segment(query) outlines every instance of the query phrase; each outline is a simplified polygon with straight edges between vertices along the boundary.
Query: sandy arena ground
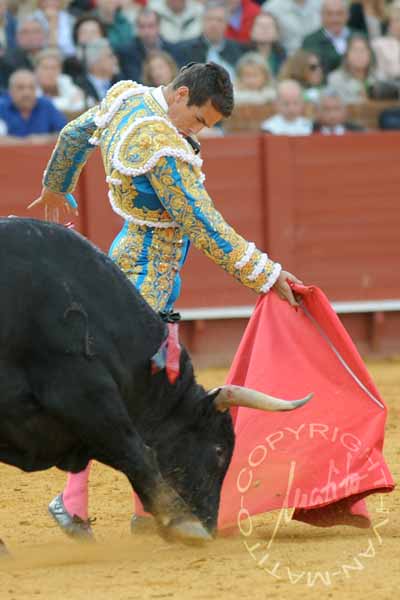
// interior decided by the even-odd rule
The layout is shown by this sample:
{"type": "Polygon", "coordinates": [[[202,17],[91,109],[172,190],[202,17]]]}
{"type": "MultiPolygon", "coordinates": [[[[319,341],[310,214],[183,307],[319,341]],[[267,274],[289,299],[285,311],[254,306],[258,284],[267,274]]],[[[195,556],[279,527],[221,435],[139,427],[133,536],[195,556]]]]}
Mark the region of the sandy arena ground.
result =
{"type": "MultiPolygon", "coordinates": [[[[246,549],[242,537],[220,538],[206,547],[196,548],[167,544],[153,532],[132,537],[129,532],[131,501],[129,485],[122,475],[96,463],[91,478],[91,514],[98,518],[94,526],[98,544],[82,545],[66,539],[47,514],[47,502],[64,487],[65,475],[56,470],[30,475],[0,464],[0,531],[15,559],[0,562],[0,600],[87,600],[180,599],[184,600],[267,599],[304,600],[320,598],[351,600],[394,600],[400,596],[400,489],[386,496],[373,496],[367,502],[377,528],[369,530],[341,527],[326,530],[295,522],[285,524],[279,531],[271,549],[271,566],[275,565],[275,577],[256,565],[246,549]],[[342,565],[352,565],[355,570],[347,571],[342,565]],[[292,582],[288,576],[288,566],[292,575],[292,582]]],[[[369,368],[390,408],[386,436],[385,457],[397,482],[400,475],[400,429],[399,420],[400,362],[370,363],[369,368]]],[[[268,541],[271,537],[275,515],[258,517],[254,537],[268,541]]],[[[216,370],[200,372],[199,380],[209,388],[224,381],[225,371],[216,370]]]]}

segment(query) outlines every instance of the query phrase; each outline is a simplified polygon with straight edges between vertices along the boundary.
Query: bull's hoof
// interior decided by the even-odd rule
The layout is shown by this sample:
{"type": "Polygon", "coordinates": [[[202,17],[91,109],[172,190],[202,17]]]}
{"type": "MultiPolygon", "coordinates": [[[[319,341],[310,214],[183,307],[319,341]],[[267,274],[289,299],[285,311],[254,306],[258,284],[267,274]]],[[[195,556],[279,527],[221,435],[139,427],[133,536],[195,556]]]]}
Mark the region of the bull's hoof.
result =
{"type": "Polygon", "coordinates": [[[176,518],[171,521],[167,527],[163,527],[161,531],[162,535],[169,541],[179,541],[191,545],[199,545],[213,540],[213,536],[209,533],[199,520],[192,518],[184,518],[176,518]]]}
{"type": "Polygon", "coordinates": [[[62,494],[60,494],[51,501],[48,507],[49,512],[64,533],[73,538],[80,541],[94,541],[94,537],[90,520],[84,520],[76,515],[71,516],[66,509],[63,501],[62,494]]]}
{"type": "Polygon", "coordinates": [[[154,525],[154,519],[149,516],[139,516],[133,513],[131,520],[130,527],[132,535],[147,533],[153,529],[154,525]]]}

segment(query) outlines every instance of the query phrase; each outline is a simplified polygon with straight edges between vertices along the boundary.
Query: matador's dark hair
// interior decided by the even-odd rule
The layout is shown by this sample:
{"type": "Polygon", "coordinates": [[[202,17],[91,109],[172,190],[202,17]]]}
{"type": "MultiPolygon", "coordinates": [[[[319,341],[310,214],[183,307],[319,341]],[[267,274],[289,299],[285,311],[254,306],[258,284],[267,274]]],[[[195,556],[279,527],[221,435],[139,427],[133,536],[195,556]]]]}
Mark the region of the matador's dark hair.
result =
{"type": "Polygon", "coordinates": [[[199,106],[203,106],[209,99],[214,108],[226,118],[230,116],[234,107],[233,88],[229,74],[225,68],[212,62],[207,63],[190,63],[182,67],[172,83],[173,90],[185,85],[189,90],[189,95],[188,106],[194,105],[199,106]]]}

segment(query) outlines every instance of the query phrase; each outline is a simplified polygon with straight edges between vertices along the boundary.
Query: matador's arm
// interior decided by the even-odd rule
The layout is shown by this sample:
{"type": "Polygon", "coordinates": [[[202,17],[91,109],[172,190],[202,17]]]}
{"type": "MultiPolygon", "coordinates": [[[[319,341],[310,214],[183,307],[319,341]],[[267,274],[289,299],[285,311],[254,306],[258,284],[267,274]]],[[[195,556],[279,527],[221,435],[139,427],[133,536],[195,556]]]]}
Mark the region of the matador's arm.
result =
{"type": "Polygon", "coordinates": [[[90,154],[96,146],[91,144],[90,140],[97,128],[94,119],[98,111],[97,106],[90,109],[66,125],[60,133],[58,140],[44,174],[43,183],[46,188],[53,192],[65,194],[72,192],[75,186],[83,167],[87,161],[90,154]]]}
{"type": "Polygon", "coordinates": [[[162,157],[152,169],[146,174],[154,190],[173,220],[179,225],[195,246],[201,250],[210,258],[242,283],[258,292],[267,292],[275,283],[281,271],[281,265],[269,259],[267,255],[258,250],[253,243],[248,242],[235,232],[233,228],[227,224],[221,215],[215,208],[209,196],[195,171],[191,165],[173,157],[162,157]]]}

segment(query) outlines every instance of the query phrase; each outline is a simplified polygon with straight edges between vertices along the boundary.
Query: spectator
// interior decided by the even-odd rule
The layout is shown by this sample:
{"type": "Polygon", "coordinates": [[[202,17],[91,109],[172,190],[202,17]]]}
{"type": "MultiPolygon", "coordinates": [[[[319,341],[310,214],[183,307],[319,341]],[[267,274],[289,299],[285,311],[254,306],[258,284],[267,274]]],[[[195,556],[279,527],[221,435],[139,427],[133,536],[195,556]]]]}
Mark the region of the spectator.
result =
{"type": "Polygon", "coordinates": [[[228,39],[232,39],[241,43],[246,43],[250,42],[250,36],[254,21],[256,17],[260,12],[260,6],[252,0],[226,0],[226,4],[229,14],[228,26],[225,35],[228,39]]]}
{"type": "Polygon", "coordinates": [[[389,16],[388,31],[386,35],[372,40],[372,47],[375,53],[377,68],[377,74],[381,80],[400,80],[400,2],[397,1],[392,4],[389,10],[389,16]]]}
{"type": "Polygon", "coordinates": [[[178,72],[178,69],[175,61],[168,53],[161,51],[153,51],[146,59],[143,66],[143,84],[153,87],[166,86],[174,79],[178,72]]]}
{"type": "Polygon", "coordinates": [[[291,56],[287,60],[282,67],[279,76],[281,80],[289,79],[296,80],[302,87],[304,100],[307,102],[317,102],[320,92],[322,88],[323,76],[322,68],[318,56],[305,50],[299,49],[291,56]]]}
{"type": "Polygon", "coordinates": [[[91,42],[86,47],[86,66],[87,70],[86,74],[77,80],[77,83],[84,93],[86,106],[92,106],[102,100],[110,87],[120,79],[117,59],[108,40],[104,38],[91,42]]]}
{"type": "Polygon", "coordinates": [[[73,41],[75,46],[84,46],[89,43],[98,39],[106,37],[106,28],[100,18],[97,17],[90,13],[86,13],[77,19],[74,25],[73,32],[73,41]]]}
{"type": "Polygon", "coordinates": [[[275,100],[276,96],[276,91],[271,73],[264,59],[258,53],[250,52],[243,55],[237,64],[234,91],[235,104],[263,104],[275,100]]]}
{"type": "Polygon", "coordinates": [[[143,82],[143,64],[148,55],[157,50],[161,50],[166,52],[172,56],[179,66],[183,64],[179,50],[179,45],[171,44],[160,36],[159,17],[155,11],[144,8],[138,14],[136,25],[136,36],[129,45],[118,53],[119,62],[124,78],[140,82],[143,82]]]}
{"type": "Polygon", "coordinates": [[[228,22],[228,13],[223,3],[217,0],[208,3],[205,7],[203,18],[203,32],[201,36],[182,45],[185,58],[185,62],[213,62],[222,66],[227,70],[233,81],[235,74],[235,67],[237,62],[244,52],[245,48],[237,42],[226,38],[225,33],[228,22]]]}
{"type": "Polygon", "coordinates": [[[276,103],[277,113],[263,122],[261,126],[262,131],[278,135],[287,135],[291,136],[308,135],[312,132],[312,122],[304,116],[304,104],[302,88],[297,81],[291,80],[286,80],[279,83],[277,87],[277,99],[276,103]]]}
{"type": "Polygon", "coordinates": [[[202,28],[202,20],[203,6],[198,2],[194,0],[149,0],[149,8],[155,11],[160,16],[160,33],[163,38],[170,43],[177,43],[192,39],[200,35],[202,28]]]}
{"type": "Polygon", "coordinates": [[[34,74],[30,71],[25,69],[16,70],[11,76],[9,83],[9,93],[0,100],[0,144],[21,143],[47,143],[56,139],[58,133],[66,123],[65,117],[53,105],[49,99],[42,97],[37,99],[36,92],[36,82],[34,74]]]}
{"type": "Polygon", "coordinates": [[[34,13],[43,23],[48,33],[48,44],[53,47],[58,47],[64,56],[70,56],[74,54],[75,50],[72,36],[73,20],[70,14],[66,10],[62,10],[67,3],[65,0],[38,0],[38,10],[34,13]]]}
{"type": "Polygon", "coordinates": [[[255,18],[251,32],[251,48],[264,58],[264,60],[274,77],[277,75],[286,57],[286,53],[280,42],[280,34],[277,22],[275,18],[272,14],[265,12],[261,12],[255,18]]]}
{"type": "Polygon", "coordinates": [[[362,0],[358,2],[352,2],[350,5],[350,12],[348,26],[353,30],[362,33],[371,40],[382,35],[386,25],[386,13],[385,0],[362,0]]]}
{"type": "Polygon", "coordinates": [[[8,50],[0,60],[0,84],[3,89],[7,88],[9,76],[17,69],[34,69],[34,59],[37,53],[47,46],[47,32],[43,24],[40,19],[33,15],[28,15],[18,20],[17,25],[17,47],[13,49],[8,50]]]}
{"type": "Polygon", "coordinates": [[[123,15],[120,8],[120,0],[97,0],[96,3],[97,8],[92,13],[101,20],[106,30],[107,37],[114,51],[117,51],[130,43],[133,37],[133,30],[131,25],[123,15]]]}
{"type": "Polygon", "coordinates": [[[321,26],[321,18],[320,14],[321,4],[321,0],[267,0],[262,6],[263,10],[273,14],[277,21],[281,34],[282,43],[288,55],[291,54],[301,47],[304,37],[317,29],[321,26]]]}
{"type": "Polygon", "coordinates": [[[342,65],[328,76],[328,86],[342,97],[343,101],[350,104],[363,102],[367,99],[370,86],[374,84],[375,80],[374,71],[374,59],[372,51],[365,37],[359,34],[355,34],[350,38],[346,53],[343,59],[342,65]]]}
{"type": "Polygon", "coordinates": [[[87,13],[78,18],[74,25],[73,32],[73,40],[75,47],[75,55],[65,58],[63,66],[63,71],[75,81],[84,76],[86,71],[85,60],[86,62],[85,53],[87,44],[102,38],[107,38],[106,29],[99,18],[89,13],[87,13]]]}
{"type": "Polygon", "coordinates": [[[72,79],[67,75],[62,73],[62,57],[60,53],[57,49],[50,48],[42,51],[38,54],[35,61],[36,63],[35,72],[39,96],[45,95],[51,99],[54,105],[59,111],[64,112],[78,113],[84,110],[85,106],[83,91],[73,83],[72,79]]]}
{"type": "Polygon", "coordinates": [[[16,21],[13,15],[8,9],[8,4],[7,0],[0,0],[0,55],[4,54],[6,50],[10,49],[14,49],[16,45],[16,21]]]}
{"type": "Polygon", "coordinates": [[[317,106],[316,119],[313,125],[313,133],[319,133],[325,135],[342,135],[348,132],[357,132],[366,131],[363,127],[347,120],[347,107],[340,95],[333,90],[327,88],[321,92],[317,106]]]}
{"type": "Polygon", "coordinates": [[[322,23],[322,27],[313,33],[305,37],[303,44],[303,48],[314,53],[319,57],[324,73],[325,77],[334,69],[338,68],[345,53],[350,35],[350,30],[346,25],[348,18],[348,10],[346,0],[323,0],[321,13],[322,23]]]}

